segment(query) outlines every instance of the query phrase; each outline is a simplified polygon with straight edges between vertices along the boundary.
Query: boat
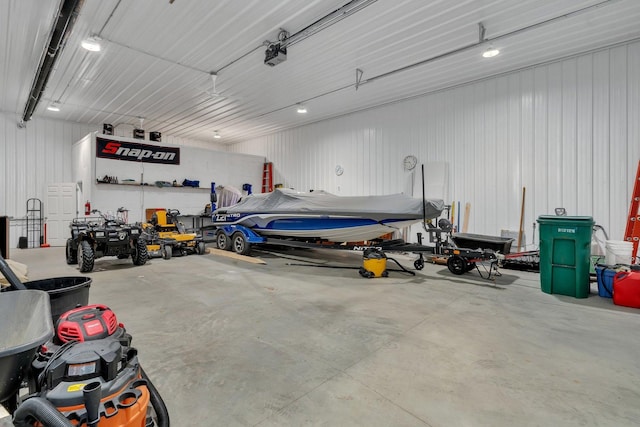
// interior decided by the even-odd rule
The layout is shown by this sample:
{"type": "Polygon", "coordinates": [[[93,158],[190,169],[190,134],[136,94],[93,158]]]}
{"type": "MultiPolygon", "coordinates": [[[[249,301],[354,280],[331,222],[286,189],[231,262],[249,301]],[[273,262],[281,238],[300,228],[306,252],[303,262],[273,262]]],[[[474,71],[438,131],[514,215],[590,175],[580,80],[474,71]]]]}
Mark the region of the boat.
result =
{"type": "Polygon", "coordinates": [[[301,192],[288,189],[276,189],[270,193],[253,194],[242,198],[237,204],[215,210],[212,215],[213,225],[220,227],[230,225],[243,226],[262,236],[276,238],[292,238],[298,240],[325,240],[333,242],[352,242],[372,240],[424,220],[437,218],[445,207],[442,199],[418,199],[402,194],[374,196],[339,196],[323,191],[301,192]]]}

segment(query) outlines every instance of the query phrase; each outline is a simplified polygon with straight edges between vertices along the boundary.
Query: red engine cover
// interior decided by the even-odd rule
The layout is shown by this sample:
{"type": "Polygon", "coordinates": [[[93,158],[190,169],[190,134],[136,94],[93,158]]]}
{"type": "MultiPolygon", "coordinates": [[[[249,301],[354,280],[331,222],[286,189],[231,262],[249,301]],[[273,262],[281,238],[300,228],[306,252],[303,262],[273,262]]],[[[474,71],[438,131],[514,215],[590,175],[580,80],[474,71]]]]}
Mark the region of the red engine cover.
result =
{"type": "Polygon", "coordinates": [[[91,305],[81,307],[68,311],[61,316],[57,322],[56,333],[58,339],[63,343],[71,341],[77,341],[81,342],[105,338],[111,335],[117,330],[118,324],[117,319],[113,311],[106,306],[102,305],[91,305]]]}

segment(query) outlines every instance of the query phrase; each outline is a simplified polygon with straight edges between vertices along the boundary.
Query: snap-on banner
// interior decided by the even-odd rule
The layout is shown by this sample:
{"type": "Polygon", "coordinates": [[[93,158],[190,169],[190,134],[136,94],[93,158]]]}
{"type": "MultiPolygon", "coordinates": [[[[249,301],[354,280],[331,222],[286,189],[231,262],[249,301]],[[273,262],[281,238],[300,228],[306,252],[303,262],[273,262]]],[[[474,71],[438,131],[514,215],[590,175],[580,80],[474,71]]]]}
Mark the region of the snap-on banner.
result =
{"type": "Polygon", "coordinates": [[[140,162],[180,165],[180,147],[167,147],[108,139],[96,137],[96,156],[102,158],[140,162]]]}

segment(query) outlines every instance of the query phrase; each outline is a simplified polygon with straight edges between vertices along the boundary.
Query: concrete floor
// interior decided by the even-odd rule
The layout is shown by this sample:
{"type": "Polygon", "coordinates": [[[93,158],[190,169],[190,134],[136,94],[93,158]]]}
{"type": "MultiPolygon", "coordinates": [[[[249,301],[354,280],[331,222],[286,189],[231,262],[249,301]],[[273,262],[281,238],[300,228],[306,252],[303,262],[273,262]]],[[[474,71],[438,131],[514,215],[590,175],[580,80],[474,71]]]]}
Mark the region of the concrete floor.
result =
{"type": "MultiPolygon", "coordinates": [[[[481,279],[476,272],[454,277],[444,266],[428,265],[414,277],[393,271],[388,279],[362,279],[355,269],[335,269],[293,265],[307,261],[359,267],[360,254],[331,251],[296,250],[277,254],[256,252],[268,265],[256,265],[209,255],[153,260],[137,268],[129,260],[99,259],[92,274],[90,302],[110,305],[132,335],[144,367],[167,402],[173,425],[266,426],[332,425],[337,426],[637,426],[640,419],[640,310],[619,307],[597,296],[595,282],[589,299],[578,299],[541,293],[538,274],[506,270],[493,282],[481,279]]],[[[12,250],[12,259],[28,264],[30,280],[80,274],[75,266],[65,265],[63,248],[12,250]]]]}

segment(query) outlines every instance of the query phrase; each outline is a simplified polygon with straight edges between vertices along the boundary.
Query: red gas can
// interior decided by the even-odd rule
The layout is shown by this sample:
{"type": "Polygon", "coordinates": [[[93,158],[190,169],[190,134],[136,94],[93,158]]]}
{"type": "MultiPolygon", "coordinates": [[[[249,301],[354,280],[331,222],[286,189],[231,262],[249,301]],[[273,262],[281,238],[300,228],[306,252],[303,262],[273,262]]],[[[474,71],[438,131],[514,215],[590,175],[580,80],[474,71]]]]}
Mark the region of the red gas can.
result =
{"type": "Polygon", "coordinates": [[[614,304],[624,306],[636,308],[640,308],[640,271],[630,271],[628,272],[618,272],[613,279],[613,300],[614,304]]]}

